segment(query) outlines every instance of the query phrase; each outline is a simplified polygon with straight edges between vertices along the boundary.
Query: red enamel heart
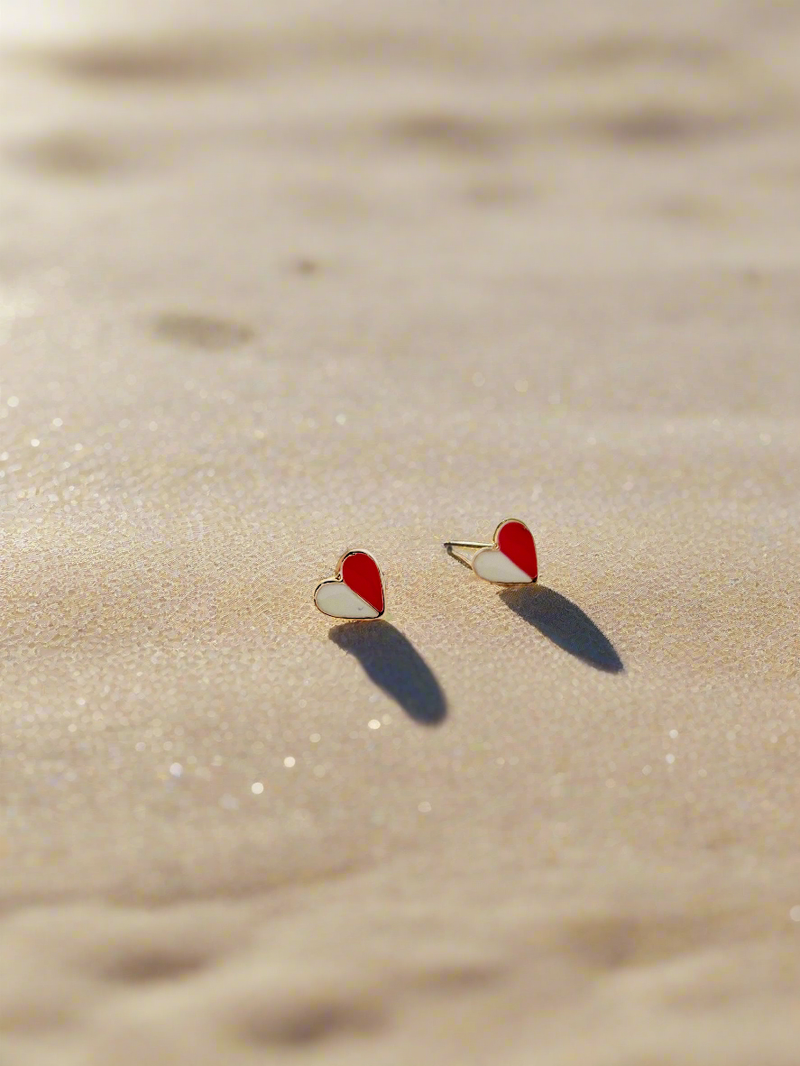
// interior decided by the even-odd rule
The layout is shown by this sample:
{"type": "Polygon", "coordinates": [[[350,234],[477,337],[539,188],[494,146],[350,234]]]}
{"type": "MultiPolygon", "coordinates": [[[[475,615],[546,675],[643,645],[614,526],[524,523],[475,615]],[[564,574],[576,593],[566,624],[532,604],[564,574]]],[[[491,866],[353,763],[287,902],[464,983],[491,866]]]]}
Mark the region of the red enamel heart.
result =
{"type": "Polygon", "coordinates": [[[348,554],[344,559],[341,565],[341,575],[344,582],[353,592],[364,600],[380,614],[384,612],[384,596],[381,575],[375,560],[365,552],[357,551],[348,554]]]}
{"type": "Polygon", "coordinates": [[[496,534],[496,542],[499,550],[535,582],[538,576],[538,570],[537,559],[533,536],[527,526],[520,521],[512,519],[502,524],[496,534]]]}

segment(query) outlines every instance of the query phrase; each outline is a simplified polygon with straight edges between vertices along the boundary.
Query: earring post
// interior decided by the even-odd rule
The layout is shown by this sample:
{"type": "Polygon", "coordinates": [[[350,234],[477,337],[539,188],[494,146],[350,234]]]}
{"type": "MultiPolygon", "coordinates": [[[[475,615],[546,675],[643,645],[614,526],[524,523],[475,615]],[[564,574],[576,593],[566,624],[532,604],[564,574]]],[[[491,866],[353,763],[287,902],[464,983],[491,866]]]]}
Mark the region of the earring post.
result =
{"type": "Polygon", "coordinates": [[[491,547],[493,545],[477,542],[467,542],[450,541],[442,543],[446,551],[449,556],[455,559],[468,568],[472,568],[471,560],[463,556],[458,552],[453,549],[457,548],[478,549],[491,547]]]}

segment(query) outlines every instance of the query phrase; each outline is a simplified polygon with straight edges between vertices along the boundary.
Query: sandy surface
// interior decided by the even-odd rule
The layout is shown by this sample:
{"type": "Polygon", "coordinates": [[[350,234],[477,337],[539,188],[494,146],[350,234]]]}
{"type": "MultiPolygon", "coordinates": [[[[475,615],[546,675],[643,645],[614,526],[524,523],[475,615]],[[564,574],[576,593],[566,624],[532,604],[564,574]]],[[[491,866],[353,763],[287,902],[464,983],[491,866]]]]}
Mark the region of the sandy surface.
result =
{"type": "Polygon", "coordinates": [[[478,2],[225,4],[178,3],[2,2],[0,165],[0,1066],[247,1066],[258,1063],[394,1066],[796,1066],[800,1059],[800,799],[797,653],[800,450],[800,4],[758,1],[718,3],[478,2]],[[443,538],[483,539],[508,514],[529,520],[539,543],[542,586],[532,594],[499,594],[443,554],[443,538]],[[373,550],[388,577],[389,620],[356,628],[329,625],[310,603],[314,586],[353,545],[373,550]]]}

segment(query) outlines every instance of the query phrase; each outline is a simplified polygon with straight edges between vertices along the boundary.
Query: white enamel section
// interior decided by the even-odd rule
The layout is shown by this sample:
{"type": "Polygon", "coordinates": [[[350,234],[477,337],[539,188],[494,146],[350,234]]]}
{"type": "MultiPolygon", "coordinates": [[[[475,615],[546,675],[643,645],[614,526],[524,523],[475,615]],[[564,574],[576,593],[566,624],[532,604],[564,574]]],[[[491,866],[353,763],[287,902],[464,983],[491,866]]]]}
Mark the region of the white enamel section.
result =
{"type": "Polygon", "coordinates": [[[342,581],[328,581],[319,586],[315,595],[315,601],[318,608],[325,614],[332,617],[350,619],[366,619],[379,617],[378,612],[369,604],[356,594],[342,581]]]}
{"type": "Polygon", "coordinates": [[[477,552],[473,559],[473,569],[478,576],[492,582],[512,584],[521,583],[531,583],[531,577],[521,569],[499,550],[490,548],[485,548],[477,552]]]}

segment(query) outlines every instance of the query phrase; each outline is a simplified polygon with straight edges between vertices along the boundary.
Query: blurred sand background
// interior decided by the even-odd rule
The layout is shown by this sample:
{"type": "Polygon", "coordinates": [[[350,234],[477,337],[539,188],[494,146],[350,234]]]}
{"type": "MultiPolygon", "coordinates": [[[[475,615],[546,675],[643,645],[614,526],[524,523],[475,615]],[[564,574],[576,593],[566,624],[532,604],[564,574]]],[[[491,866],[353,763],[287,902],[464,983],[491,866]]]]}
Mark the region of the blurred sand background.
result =
{"type": "Polygon", "coordinates": [[[248,3],[3,0],[0,51],[0,1066],[249,1066],[262,1063],[391,1066],[796,1066],[800,1061],[800,904],[797,629],[800,492],[800,3],[768,0],[646,2],[437,0],[248,3]],[[443,554],[445,537],[486,538],[508,514],[529,520],[539,543],[542,587],[533,594],[499,594],[443,554]],[[372,549],[389,579],[389,621],[360,629],[332,626],[312,608],[311,592],[349,546],[372,549]]]}

